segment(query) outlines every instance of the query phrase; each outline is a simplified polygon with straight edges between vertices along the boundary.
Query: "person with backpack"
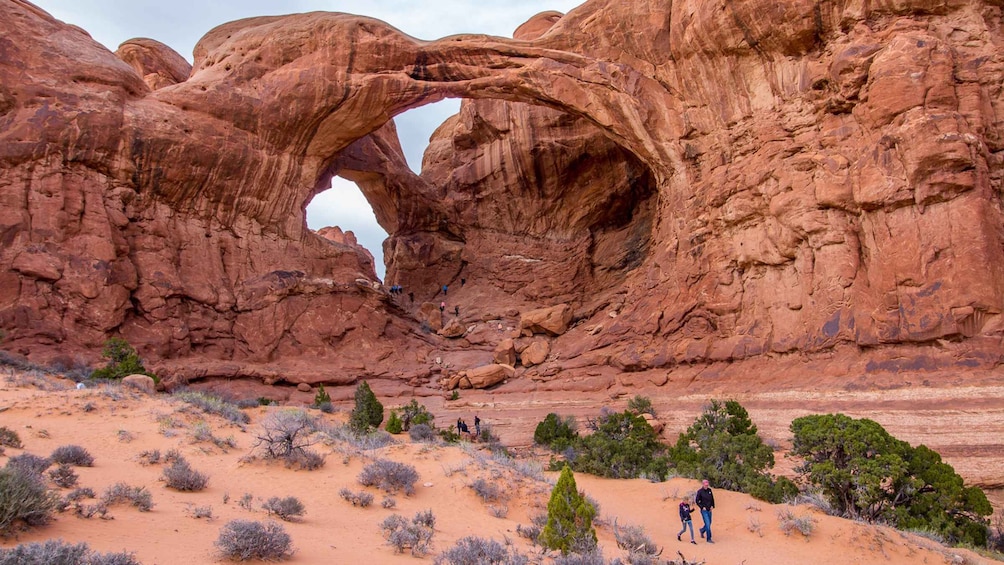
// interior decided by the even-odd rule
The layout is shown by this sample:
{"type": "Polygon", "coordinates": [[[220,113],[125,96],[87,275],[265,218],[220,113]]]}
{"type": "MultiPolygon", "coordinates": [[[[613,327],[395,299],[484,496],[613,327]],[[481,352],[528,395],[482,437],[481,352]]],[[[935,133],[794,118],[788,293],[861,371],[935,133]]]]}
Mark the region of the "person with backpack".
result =
{"type": "Polygon", "coordinates": [[[711,527],[712,519],[712,510],[715,506],[714,497],[709,485],[709,481],[705,479],[702,483],[702,488],[698,490],[694,500],[700,511],[703,522],[703,526],[700,530],[701,536],[709,543],[713,543],[711,527]]]}
{"type": "Polygon", "coordinates": [[[693,510],[688,501],[684,500],[679,504],[679,513],[682,524],[682,528],[677,537],[678,541],[682,541],[681,537],[689,527],[690,533],[690,540],[692,544],[696,544],[694,536],[694,532],[691,515],[693,510]]]}

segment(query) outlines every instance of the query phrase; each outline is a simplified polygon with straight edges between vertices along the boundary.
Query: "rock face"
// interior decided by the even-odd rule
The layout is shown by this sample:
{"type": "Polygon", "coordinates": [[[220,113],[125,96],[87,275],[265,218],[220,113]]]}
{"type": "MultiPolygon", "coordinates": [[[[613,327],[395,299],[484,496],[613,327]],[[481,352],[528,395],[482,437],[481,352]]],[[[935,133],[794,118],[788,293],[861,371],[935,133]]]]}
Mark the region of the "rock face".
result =
{"type": "MultiPolygon", "coordinates": [[[[876,357],[876,370],[974,369],[998,364],[1004,284],[1004,233],[1000,200],[1004,110],[1001,9],[995,2],[906,0],[895,5],[754,0],[740,4],[593,0],[566,15],[543,13],[518,29],[515,41],[471,35],[421,43],[372,18],[322,13],[246,19],[219,26],[199,41],[191,73],[167,47],[149,40],[131,40],[113,55],[77,28],[64,25],[23,0],[0,0],[0,257],[0,324],[10,348],[43,360],[59,351],[93,351],[112,334],[125,337],[174,382],[209,377],[252,377],[267,382],[351,382],[360,376],[410,382],[437,351],[448,359],[465,346],[422,331],[440,313],[418,307],[441,302],[441,285],[469,319],[508,325],[518,312],[566,303],[551,351],[569,374],[601,365],[625,371],[813,353],[876,357]],[[389,296],[376,282],[371,258],[350,242],[322,238],[305,227],[303,207],[337,174],[358,182],[387,233],[387,277],[416,297],[389,296]],[[468,99],[434,135],[420,177],[408,170],[390,117],[447,96],[468,99]],[[971,344],[963,359],[943,344],[955,340],[971,344]]],[[[495,343],[483,343],[463,359],[488,362],[495,343]]]]}

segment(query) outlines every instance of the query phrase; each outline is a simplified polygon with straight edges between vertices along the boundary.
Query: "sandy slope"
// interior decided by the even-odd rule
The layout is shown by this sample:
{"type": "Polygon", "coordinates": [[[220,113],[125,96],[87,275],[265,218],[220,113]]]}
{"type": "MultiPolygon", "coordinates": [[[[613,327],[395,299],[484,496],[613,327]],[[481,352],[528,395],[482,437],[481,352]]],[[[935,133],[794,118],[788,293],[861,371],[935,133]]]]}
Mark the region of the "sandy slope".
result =
{"type": "MultiPolygon", "coordinates": [[[[123,506],[112,506],[110,519],[84,519],[64,512],[51,524],[2,541],[3,546],[52,538],[86,542],[100,551],[132,550],[145,565],[219,562],[213,543],[222,525],[233,518],[266,519],[260,503],[271,496],[296,496],[305,503],[308,512],[300,523],[282,523],[296,545],[292,563],[416,563],[414,556],[395,554],[379,534],[378,524],[394,511],[409,518],[422,509],[432,509],[436,517],[434,552],[443,551],[464,535],[510,540],[527,552],[537,552],[515,530],[545,506],[555,474],[522,472],[514,464],[500,464],[477,446],[460,447],[410,443],[406,436],[397,436],[398,443],[365,453],[343,443],[316,446],[327,456],[325,467],[316,471],[294,471],[279,465],[243,461],[253,444],[258,425],[271,407],[248,410],[253,421],[243,429],[218,417],[206,415],[168,396],[149,397],[113,387],[94,390],[42,390],[28,384],[29,379],[6,377],[0,389],[0,423],[19,432],[25,449],[6,449],[7,456],[28,452],[46,456],[59,445],[83,445],[95,458],[95,467],[78,469],[81,486],[91,487],[100,495],[108,486],[121,481],[151,490],[155,506],[150,513],[123,506]],[[394,495],[396,508],[381,508],[382,492],[360,486],[356,479],[363,467],[376,456],[413,464],[421,475],[414,496],[394,495]],[[179,449],[196,469],[210,475],[209,488],[196,494],[168,490],[159,479],[162,465],[141,465],[138,455],[145,450],[179,449]],[[494,511],[467,486],[482,477],[507,493],[494,511]],[[192,439],[196,423],[205,421],[218,439],[232,437],[237,447],[230,450],[192,439]],[[342,487],[374,493],[375,503],[367,508],[353,507],[337,495],[342,487]],[[192,517],[195,507],[212,507],[213,520],[192,517]],[[248,492],[255,498],[252,510],[243,509],[237,502],[248,492]]],[[[678,549],[689,559],[703,559],[709,564],[805,564],[890,563],[895,564],[990,563],[970,552],[946,549],[924,539],[892,530],[825,516],[808,507],[773,506],[736,493],[718,491],[714,545],[676,542],[678,498],[691,495],[698,483],[680,478],[656,484],[641,480],[615,481],[577,474],[578,486],[601,505],[600,543],[607,558],[626,555],[613,541],[612,524],[640,525],[664,549],[663,558],[674,557],[678,549]],[[781,532],[778,515],[782,510],[817,520],[811,537],[781,532]]],[[[314,413],[333,423],[344,419],[344,414],[325,415],[314,413]]]]}

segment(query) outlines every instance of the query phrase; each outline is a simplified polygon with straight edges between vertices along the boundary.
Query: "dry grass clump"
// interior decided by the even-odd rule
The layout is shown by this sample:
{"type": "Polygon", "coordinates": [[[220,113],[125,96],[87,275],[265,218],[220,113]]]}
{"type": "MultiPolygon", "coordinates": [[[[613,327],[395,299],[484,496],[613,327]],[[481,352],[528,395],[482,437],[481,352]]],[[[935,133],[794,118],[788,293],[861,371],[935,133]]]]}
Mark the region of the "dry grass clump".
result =
{"type": "Polygon", "coordinates": [[[153,508],[152,494],[143,487],[135,486],[131,486],[123,482],[119,482],[109,487],[103,495],[101,501],[103,505],[110,506],[122,502],[130,504],[141,511],[149,511],[153,508]]]}
{"type": "Polygon", "coordinates": [[[778,522],[781,529],[785,535],[790,535],[792,531],[797,531],[807,538],[811,535],[815,527],[816,519],[809,515],[795,516],[791,510],[787,509],[778,510],[778,522]]]}
{"type": "Polygon", "coordinates": [[[239,408],[236,404],[228,402],[219,397],[201,392],[187,391],[174,393],[173,397],[193,406],[206,413],[220,416],[231,422],[242,426],[250,421],[250,417],[239,408]]]}
{"type": "Polygon", "coordinates": [[[503,491],[493,482],[487,481],[483,478],[479,478],[468,485],[485,503],[492,503],[501,500],[503,496],[503,491]]]}
{"type": "MultiPolygon", "coordinates": [[[[628,525],[623,527],[619,526],[615,518],[613,526],[613,531],[616,542],[619,548],[627,550],[636,560],[643,560],[644,556],[655,557],[662,552],[656,545],[647,535],[641,526],[628,525]]],[[[635,563],[632,559],[631,563],[635,563]]]]}
{"type": "Polygon", "coordinates": [[[247,520],[237,519],[229,522],[222,527],[215,544],[224,558],[233,560],[244,561],[255,559],[270,561],[288,558],[293,552],[291,538],[280,524],[272,521],[262,522],[247,520]]]}

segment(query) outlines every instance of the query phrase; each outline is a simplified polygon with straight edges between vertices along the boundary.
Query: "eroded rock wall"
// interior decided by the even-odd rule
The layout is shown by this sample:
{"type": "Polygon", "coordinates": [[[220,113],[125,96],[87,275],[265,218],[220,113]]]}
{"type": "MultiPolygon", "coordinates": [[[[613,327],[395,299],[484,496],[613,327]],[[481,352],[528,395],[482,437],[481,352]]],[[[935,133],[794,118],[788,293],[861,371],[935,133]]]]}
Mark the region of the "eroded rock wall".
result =
{"type": "Polygon", "coordinates": [[[1000,6],[979,1],[871,3],[590,1],[563,17],[548,12],[526,24],[512,41],[475,35],[421,43],[373,19],[325,13],[247,19],[217,27],[200,41],[190,77],[156,41],[132,40],[115,55],[22,0],[0,0],[5,36],[0,53],[0,324],[14,349],[31,354],[93,349],[109,335],[123,335],[180,377],[251,375],[267,380],[349,382],[363,374],[422,384],[451,364],[483,365],[521,311],[567,302],[575,312],[571,331],[552,340],[549,357],[533,369],[546,376],[603,365],[630,370],[837,350],[861,359],[887,347],[939,363],[997,364],[1002,294],[1000,6]],[[358,182],[387,231],[388,279],[416,297],[389,296],[374,280],[372,260],[353,246],[323,239],[305,229],[304,206],[337,173],[358,182]],[[446,97],[470,99],[434,136],[421,177],[407,170],[390,119],[401,111],[446,97]],[[447,284],[456,316],[473,324],[464,339],[447,341],[423,332],[415,314],[447,284]],[[938,351],[945,340],[964,340],[982,353],[961,361],[938,351]]]}

